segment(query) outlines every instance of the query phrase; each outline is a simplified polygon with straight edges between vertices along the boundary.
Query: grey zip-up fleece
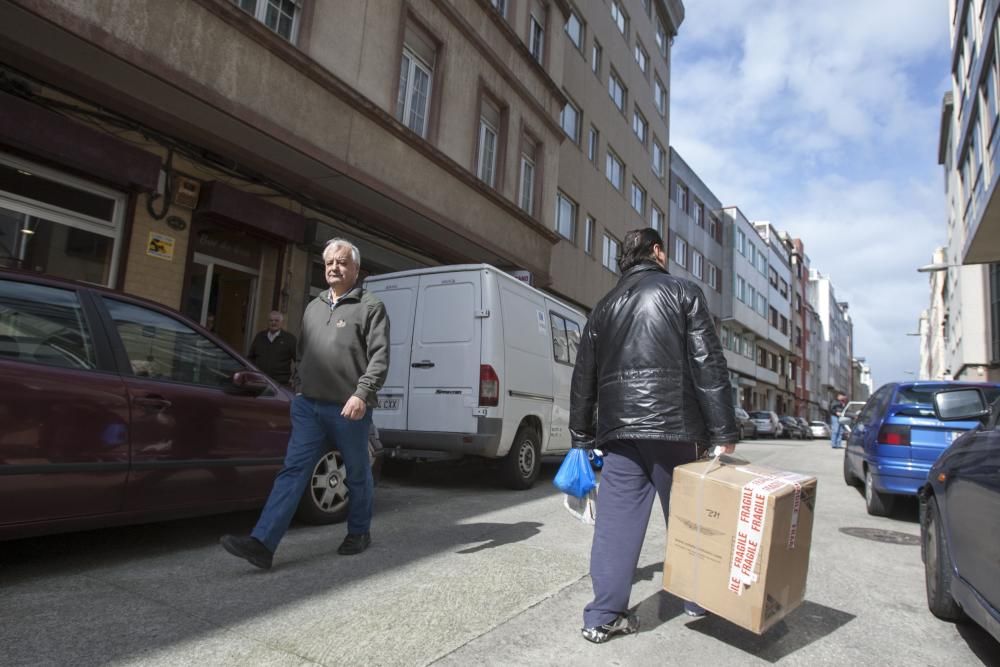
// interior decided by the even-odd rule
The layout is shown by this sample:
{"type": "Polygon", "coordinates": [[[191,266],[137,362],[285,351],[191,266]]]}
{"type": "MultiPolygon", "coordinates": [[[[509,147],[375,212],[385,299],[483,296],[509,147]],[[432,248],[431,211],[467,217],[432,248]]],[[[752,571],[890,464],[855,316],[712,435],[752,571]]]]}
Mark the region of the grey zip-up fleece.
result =
{"type": "Polygon", "coordinates": [[[360,397],[369,407],[377,403],[377,393],[386,379],[389,361],[389,321],[384,305],[379,299],[360,287],[354,287],[333,304],[328,289],[308,304],[303,317],[301,333],[298,340],[298,355],[300,360],[296,368],[295,389],[306,397],[317,400],[343,404],[352,396],[360,397]]]}

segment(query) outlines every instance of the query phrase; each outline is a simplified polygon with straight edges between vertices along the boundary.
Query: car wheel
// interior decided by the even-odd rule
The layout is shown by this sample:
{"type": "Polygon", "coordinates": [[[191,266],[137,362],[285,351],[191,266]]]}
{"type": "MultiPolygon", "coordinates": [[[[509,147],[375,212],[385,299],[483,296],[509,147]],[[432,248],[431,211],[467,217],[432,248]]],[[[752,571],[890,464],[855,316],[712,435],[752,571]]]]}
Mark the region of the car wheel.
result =
{"type": "MultiPolygon", "coordinates": [[[[313,469],[310,479],[297,508],[296,517],[303,522],[319,525],[323,525],[341,522],[346,519],[348,511],[349,493],[346,483],[346,469],[340,451],[331,450],[319,458],[313,469]]],[[[377,484],[381,476],[382,459],[373,443],[369,441],[369,456],[372,467],[373,482],[377,484]]]]}
{"type": "Polygon", "coordinates": [[[843,476],[845,483],[849,486],[857,486],[857,479],[851,470],[846,447],[845,448],[843,462],[843,476]]]}
{"type": "Polygon", "coordinates": [[[865,468],[865,494],[866,508],[869,514],[875,516],[887,516],[891,513],[894,497],[890,494],[882,493],[874,489],[873,478],[870,469],[865,468]]]}
{"type": "Polygon", "coordinates": [[[932,614],[941,619],[951,621],[959,621],[965,619],[965,614],[951,595],[951,583],[953,575],[953,567],[947,542],[944,536],[936,498],[931,497],[927,504],[925,529],[923,533],[925,557],[925,578],[928,607],[932,614]]]}
{"type": "Polygon", "coordinates": [[[503,480],[509,488],[517,490],[524,490],[532,487],[540,472],[540,437],[533,427],[523,424],[517,431],[514,441],[507,455],[503,460],[502,467],[503,480]]]}

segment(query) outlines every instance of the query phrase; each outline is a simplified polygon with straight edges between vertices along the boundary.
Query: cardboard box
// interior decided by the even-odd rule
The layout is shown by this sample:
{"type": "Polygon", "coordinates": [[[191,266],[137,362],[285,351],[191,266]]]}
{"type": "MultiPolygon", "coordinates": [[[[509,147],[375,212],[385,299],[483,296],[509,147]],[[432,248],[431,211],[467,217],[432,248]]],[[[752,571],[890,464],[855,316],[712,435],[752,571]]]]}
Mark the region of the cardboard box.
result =
{"type": "Polygon", "coordinates": [[[816,493],[816,478],[754,466],[704,460],[675,468],[669,508],[667,547],[664,568],[664,588],[682,599],[694,601],[713,613],[757,634],[761,634],[798,606],[804,600],[816,493]]]}

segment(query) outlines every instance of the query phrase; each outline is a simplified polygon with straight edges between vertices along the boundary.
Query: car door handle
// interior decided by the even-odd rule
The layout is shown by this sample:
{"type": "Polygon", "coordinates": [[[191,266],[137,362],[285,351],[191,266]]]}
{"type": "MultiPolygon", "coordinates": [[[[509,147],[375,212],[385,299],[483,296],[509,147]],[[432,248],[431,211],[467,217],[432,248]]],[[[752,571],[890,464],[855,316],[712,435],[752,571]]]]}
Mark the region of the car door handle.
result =
{"type": "Polygon", "coordinates": [[[155,411],[159,412],[171,407],[172,403],[161,396],[153,395],[142,397],[137,397],[133,399],[133,403],[150,411],[155,411]]]}
{"type": "Polygon", "coordinates": [[[416,368],[431,368],[435,366],[434,362],[426,361],[419,362],[411,363],[411,367],[416,368]]]}

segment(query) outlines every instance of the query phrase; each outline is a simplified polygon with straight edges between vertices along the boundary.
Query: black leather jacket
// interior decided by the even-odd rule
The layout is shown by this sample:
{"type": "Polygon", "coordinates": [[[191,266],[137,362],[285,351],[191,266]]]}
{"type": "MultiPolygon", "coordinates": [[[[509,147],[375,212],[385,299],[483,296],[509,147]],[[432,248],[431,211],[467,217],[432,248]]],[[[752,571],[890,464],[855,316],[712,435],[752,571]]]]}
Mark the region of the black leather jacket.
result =
{"type": "Polygon", "coordinates": [[[572,378],[570,420],[571,435],[575,446],[597,445],[617,439],[651,439],[716,445],[736,443],[738,437],[727,365],[703,292],[690,281],[674,277],[652,262],[644,262],[625,271],[618,284],[595,307],[584,330],[572,378]]]}

